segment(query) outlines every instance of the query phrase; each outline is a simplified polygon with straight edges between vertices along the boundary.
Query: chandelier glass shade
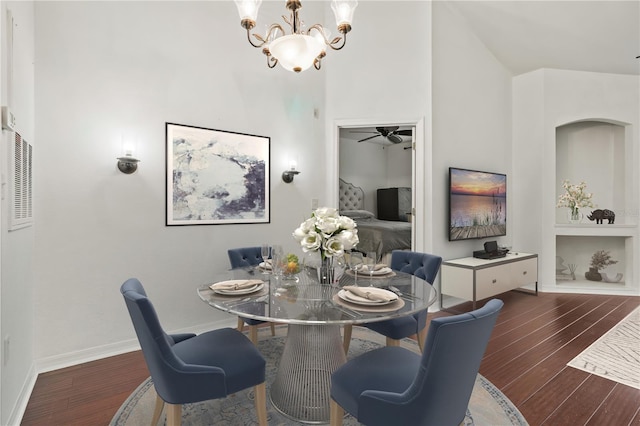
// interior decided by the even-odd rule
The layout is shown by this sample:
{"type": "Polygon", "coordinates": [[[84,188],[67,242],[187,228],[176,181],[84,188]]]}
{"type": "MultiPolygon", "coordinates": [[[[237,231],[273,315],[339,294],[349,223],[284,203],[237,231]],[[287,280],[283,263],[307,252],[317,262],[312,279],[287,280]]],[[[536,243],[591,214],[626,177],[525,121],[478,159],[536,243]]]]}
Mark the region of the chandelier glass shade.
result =
{"type": "Polygon", "coordinates": [[[235,0],[241,20],[241,26],[246,29],[248,41],[253,47],[260,48],[267,58],[267,66],[273,69],[278,62],[283,68],[297,73],[306,70],[313,65],[318,71],[321,67],[321,61],[326,55],[326,49],[339,50],[343,48],[346,43],[346,35],[351,29],[354,11],[357,5],[357,0],[332,0],[331,6],[336,20],[337,28],[341,35],[330,40],[328,32],[319,24],[314,24],[305,30],[299,16],[299,11],[302,7],[300,0],[286,0],[286,8],[291,11],[289,18],[283,16],[284,21],[290,26],[290,34],[287,34],[281,25],[276,23],[271,24],[264,35],[256,34],[251,34],[251,30],[255,27],[259,10],[262,0],[235,0]]]}

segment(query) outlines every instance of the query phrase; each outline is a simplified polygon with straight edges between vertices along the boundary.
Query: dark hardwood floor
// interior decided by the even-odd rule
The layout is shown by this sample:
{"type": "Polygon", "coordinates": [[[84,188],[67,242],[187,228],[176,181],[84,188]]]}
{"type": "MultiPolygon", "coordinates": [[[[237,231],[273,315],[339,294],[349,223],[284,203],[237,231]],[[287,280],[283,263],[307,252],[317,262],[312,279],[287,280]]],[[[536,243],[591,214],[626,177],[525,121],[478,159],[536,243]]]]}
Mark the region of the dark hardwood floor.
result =
{"type": "MultiPolygon", "coordinates": [[[[497,322],[482,363],[480,372],[500,389],[519,409],[531,425],[640,425],[640,391],[567,366],[568,362],[627,315],[640,304],[640,297],[540,293],[537,297],[513,291],[498,296],[506,303],[497,322]]],[[[139,351],[42,374],[38,378],[21,425],[107,425],[123,401],[149,375],[142,356],[139,351]]],[[[451,315],[446,312],[439,312],[429,317],[451,315]]]]}

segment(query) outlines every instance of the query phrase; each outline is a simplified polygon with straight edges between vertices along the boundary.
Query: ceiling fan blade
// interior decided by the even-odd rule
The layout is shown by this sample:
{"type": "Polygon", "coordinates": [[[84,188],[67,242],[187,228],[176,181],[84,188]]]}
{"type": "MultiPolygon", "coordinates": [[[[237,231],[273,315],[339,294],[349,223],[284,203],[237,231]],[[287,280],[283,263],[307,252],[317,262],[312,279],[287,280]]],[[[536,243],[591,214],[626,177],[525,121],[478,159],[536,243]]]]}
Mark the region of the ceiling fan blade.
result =
{"type": "Polygon", "coordinates": [[[403,141],[402,137],[399,136],[394,133],[390,133],[387,137],[388,140],[395,144],[403,142],[403,141]]]}
{"type": "Polygon", "coordinates": [[[379,132],[362,131],[357,131],[357,130],[355,131],[349,131],[349,133],[355,133],[372,134],[378,134],[379,132]]]}
{"type": "Polygon", "coordinates": [[[410,136],[412,135],[412,131],[411,129],[407,129],[405,130],[399,130],[395,132],[395,134],[405,136],[410,136]]]}
{"type": "Polygon", "coordinates": [[[381,135],[376,134],[376,135],[365,138],[357,141],[359,144],[359,142],[363,142],[377,137],[381,135]]]}

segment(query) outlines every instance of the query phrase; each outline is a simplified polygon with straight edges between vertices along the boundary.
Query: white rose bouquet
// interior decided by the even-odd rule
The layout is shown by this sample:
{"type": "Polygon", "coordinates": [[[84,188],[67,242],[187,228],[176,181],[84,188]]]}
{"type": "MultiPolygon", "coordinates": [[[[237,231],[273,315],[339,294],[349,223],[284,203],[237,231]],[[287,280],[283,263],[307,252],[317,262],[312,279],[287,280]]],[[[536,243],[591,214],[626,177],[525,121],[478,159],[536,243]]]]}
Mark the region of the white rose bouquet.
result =
{"type": "Polygon", "coordinates": [[[359,242],[357,231],[357,226],[354,220],[346,216],[340,216],[335,208],[322,207],[314,210],[310,218],[301,223],[299,227],[293,232],[293,236],[301,245],[303,252],[308,252],[319,251],[323,260],[329,258],[343,255],[344,251],[353,249],[359,242]]]}

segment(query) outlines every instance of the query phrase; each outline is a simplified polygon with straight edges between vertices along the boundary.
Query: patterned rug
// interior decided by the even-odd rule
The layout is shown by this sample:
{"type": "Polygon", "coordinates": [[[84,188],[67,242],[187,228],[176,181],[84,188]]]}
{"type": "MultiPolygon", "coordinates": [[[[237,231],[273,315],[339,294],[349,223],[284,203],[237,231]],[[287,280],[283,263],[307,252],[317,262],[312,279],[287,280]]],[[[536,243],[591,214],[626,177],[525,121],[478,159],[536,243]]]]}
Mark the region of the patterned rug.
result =
{"type": "Polygon", "coordinates": [[[640,390],[640,307],[638,307],[609,331],[566,365],[636,388],[640,390]]]}
{"type": "MultiPolygon", "coordinates": [[[[223,425],[257,425],[253,401],[253,390],[245,390],[223,399],[214,400],[193,404],[183,405],[182,426],[223,425]]],[[[464,425],[492,426],[527,425],[526,420],[512,403],[484,377],[478,374],[465,420],[464,425]]],[[[127,399],[111,421],[110,426],[135,426],[149,423],[152,417],[156,397],[150,377],[142,383],[127,399]]],[[[276,367],[284,346],[286,326],[277,326],[275,337],[270,337],[266,329],[260,332],[258,344],[260,351],[267,360],[267,394],[276,371],[276,367]]],[[[367,329],[360,327],[354,327],[348,357],[350,359],[360,354],[384,345],[384,337],[367,329]]],[[[287,426],[300,424],[287,418],[274,409],[267,396],[268,422],[270,426],[287,426]]],[[[405,338],[400,345],[419,354],[419,349],[415,341],[405,338]]],[[[359,424],[353,417],[347,416],[344,420],[344,426],[354,426],[359,424]]]]}

